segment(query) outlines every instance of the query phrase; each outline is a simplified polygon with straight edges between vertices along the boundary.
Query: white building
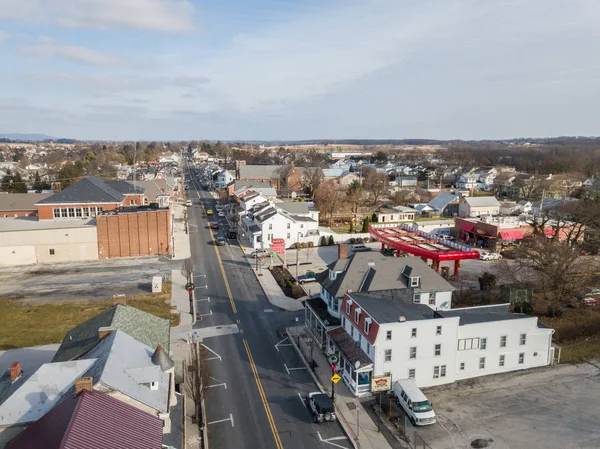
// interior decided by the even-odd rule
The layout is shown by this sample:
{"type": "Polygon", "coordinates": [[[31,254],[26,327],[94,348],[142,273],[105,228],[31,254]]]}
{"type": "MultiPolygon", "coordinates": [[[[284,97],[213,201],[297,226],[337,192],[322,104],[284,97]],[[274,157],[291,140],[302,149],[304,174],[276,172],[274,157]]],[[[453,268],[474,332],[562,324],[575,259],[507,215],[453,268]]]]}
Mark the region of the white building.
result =
{"type": "Polygon", "coordinates": [[[459,202],[458,209],[458,213],[460,217],[478,217],[488,215],[498,215],[499,213],[500,204],[496,198],[492,196],[486,196],[484,197],[462,197],[459,202]]]}
{"type": "Polygon", "coordinates": [[[477,186],[479,175],[478,173],[465,173],[460,176],[457,184],[460,189],[469,189],[467,190],[475,189],[477,186]]]}
{"type": "Polygon", "coordinates": [[[227,185],[231,183],[235,178],[235,174],[232,172],[228,170],[223,169],[216,174],[215,188],[218,189],[223,189],[227,187],[227,185]]]}
{"type": "Polygon", "coordinates": [[[454,235],[455,224],[454,220],[449,220],[436,220],[416,222],[413,223],[413,227],[420,231],[436,235],[454,235]]]}
{"type": "Polygon", "coordinates": [[[396,206],[392,208],[382,208],[375,213],[378,223],[391,222],[398,222],[413,221],[417,215],[417,211],[409,207],[401,206],[396,206]]]}

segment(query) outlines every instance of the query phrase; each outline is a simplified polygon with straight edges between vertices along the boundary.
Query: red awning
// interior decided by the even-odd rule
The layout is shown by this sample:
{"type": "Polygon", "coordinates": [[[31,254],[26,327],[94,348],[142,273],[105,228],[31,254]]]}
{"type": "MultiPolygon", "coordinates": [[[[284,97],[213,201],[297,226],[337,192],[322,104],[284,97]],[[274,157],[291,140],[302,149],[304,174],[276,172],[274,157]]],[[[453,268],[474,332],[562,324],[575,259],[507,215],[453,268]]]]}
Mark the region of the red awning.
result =
{"type": "Polygon", "coordinates": [[[467,232],[471,232],[474,230],[475,226],[474,224],[470,223],[464,223],[461,228],[463,231],[467,232]]]}
{"type": "MultiPolygon", "coordinates": [[[[544,230],[546,237],[550,238],[554,237],[554,236],[556,232],[555,228],[551,228],[546,227],[544,230]]],[[[567,234],[562,230],[560,230],[559,233],[559,237],[563,238],[566,237],[567,234]]]]}
{"type": "Polygon", "coordinates": [[[524,236],[522,232],[518,231],[500,231],[500,236],[502,240],[520,240],[524,238],[524,236]]]}

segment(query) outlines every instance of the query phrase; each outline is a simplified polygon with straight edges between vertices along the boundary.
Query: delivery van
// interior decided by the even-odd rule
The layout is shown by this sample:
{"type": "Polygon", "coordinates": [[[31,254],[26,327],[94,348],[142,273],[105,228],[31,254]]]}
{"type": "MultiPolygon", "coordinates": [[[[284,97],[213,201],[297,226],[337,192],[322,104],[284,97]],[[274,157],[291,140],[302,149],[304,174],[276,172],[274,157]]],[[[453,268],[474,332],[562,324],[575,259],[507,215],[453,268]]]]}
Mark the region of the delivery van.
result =
{"type": "Polygon", "coordinates": [[[413,425],[419,426],[430,425],[436,423],[436,418],[430,402],[422,392],[411,379],[403,379],[395,382],[393,389],[397,402],[404,410],[407,416],[413,425]]]}

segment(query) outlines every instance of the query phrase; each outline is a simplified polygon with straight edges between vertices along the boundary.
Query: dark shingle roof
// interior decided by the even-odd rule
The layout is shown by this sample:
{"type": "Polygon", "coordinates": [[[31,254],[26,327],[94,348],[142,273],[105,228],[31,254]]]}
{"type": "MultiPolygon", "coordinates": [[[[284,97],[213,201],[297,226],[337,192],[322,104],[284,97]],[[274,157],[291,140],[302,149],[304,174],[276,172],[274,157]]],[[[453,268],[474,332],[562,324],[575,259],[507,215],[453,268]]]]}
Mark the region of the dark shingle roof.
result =
{"type": "Polygon", "coordinates": [[[161,419],[136,408],[99,391],[85,391],[62,402],[40,419],[7,443],[6,449],[93,449],[98,448],[161,449],[163,423],[161,419]]]}
{"type": "Polygon", "coordinates": [[[113,188],[118,192],[125,195],[128,194],[143,194],[145,190],[142,186],[135,183],[122,180],[115,181],[104,181],[108,186],[113,188]]]}
{"type": "Polygon", "coordinates": [[[360,367],[367,366],[373,364],[370,358],[363,352],[361,348],[357,347],[356,343],[352,337],[342,328],[334,329],[328,332],[328,334],[350,364],[354,366],[357,361],[360,362],[360,367]]]}
{"type": "Polygon", "coordinates": [[[437,311],[437,314],[443,317],[460,317],[460,325],[498,321],[530,318],[528,315],[510,312],[509,308],[510,304],[507,303],[498,305],[475,307],[437,311]]]}
{"type": "Polygon", "coordinates": [[[63,204],[108,203],[120,203],[124,200],[124,195],[108,185],[105,181],[93,176],[89,176],[53,195],[38,202],[37,204],[63,204]]]}
{"type": "Polygon", "coordinates": [[[98,337],[98,331],[100,327],[111,327],[115,330],[121,330],[147,346],[154,348],[161,345],[168,350],[170,341],[170,320],[163,319],[129,306],[118,304],[107,309],[74,328],[68,332],[54,357],[53,362],[74,360],[84,355],[97,345],[100,341],[98,337]]]}
{"type": "Polygon", "coordinates": [[[410,289],[404,290],[392,290],[367,293],[361,292],[349,293],[349,296],[359,304],[374,320],[381,324],[397,322],[400,316],[404,316],[407,321],[433,319],[435,313],[433,309],[426,305],[413,303],[413,295],[410,289]]]}

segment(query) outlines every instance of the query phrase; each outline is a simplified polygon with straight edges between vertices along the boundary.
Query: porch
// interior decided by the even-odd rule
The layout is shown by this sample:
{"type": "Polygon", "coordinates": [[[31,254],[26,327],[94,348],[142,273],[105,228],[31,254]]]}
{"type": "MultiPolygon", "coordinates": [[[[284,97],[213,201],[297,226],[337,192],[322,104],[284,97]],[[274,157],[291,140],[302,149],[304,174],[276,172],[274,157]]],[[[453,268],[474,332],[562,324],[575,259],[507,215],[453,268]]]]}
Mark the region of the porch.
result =
{"type": "Polygon", "coordinates": [[[348,335],[342,327],[327,332],[327,355],[335,354],[338,358],[338,373],[352,394],[356,397],[367,396],[371,394],[371,380],[374,366],[372,361],[362,349],[357,346],[355,341],[348,335]]]}
{"type": "Polygon", "coordinates": [[[315,340],[319,342],[322,349],[324,349],[326,345],[326,336],[327,332],[336,328],[340,327],[341,323],[339,319],[329,314],[327,310],[327,306],[320,296],[304,301],[305,307],[305,327],[315,340]]]}

